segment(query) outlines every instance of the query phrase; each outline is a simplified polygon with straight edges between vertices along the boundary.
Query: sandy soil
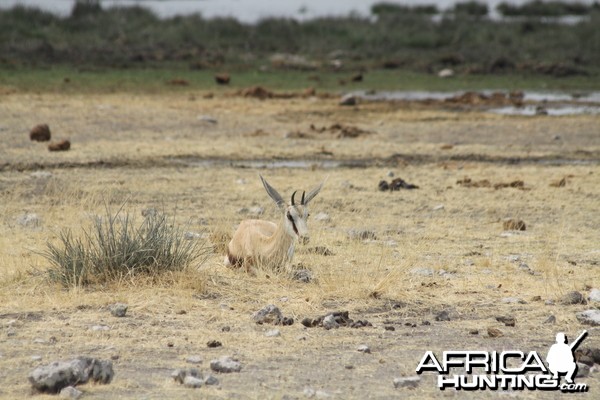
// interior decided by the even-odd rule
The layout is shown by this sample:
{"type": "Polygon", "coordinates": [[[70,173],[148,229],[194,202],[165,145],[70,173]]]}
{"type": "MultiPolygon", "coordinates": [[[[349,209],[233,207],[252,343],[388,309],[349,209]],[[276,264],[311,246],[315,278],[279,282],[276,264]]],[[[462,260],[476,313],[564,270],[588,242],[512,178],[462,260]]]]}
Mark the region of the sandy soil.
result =
{"type": "MultiPolygon", "coordinates": [[[[572,338],[585,329],[590,332],[582,347],[600,347],[600,329],[579,324],[574,314],[598,305],[558,305],[561,296],[574,289],[586,295],[591,288],[600,288],[598,230],[600,223],[600,116],[512,117],[435,104],[387,103],[340,107],[335,99],[256,100],[224,95],[205,100],[202,93],[152,95],[122,94],[74,96],[14,93],[0,98],[0,397],[9,399],[31,397],[27,374],[38,365],[83,354],[113,361],[116,377],[110,385],[81,385],[85,398],[305,398],[312,388],[320,398],[472,397],[563,398],[565,394],[534,391],[470,393],[436,389],[436,375],[426,373],[416,389],[394,388],[393,378],[412,375],[425,350],[514,350],[547,352],[557,331],[572,338]],[[94,215],[120,207],[142,220],[141,210],[152,207],[165,211],[189,231],[202,233],[220,247],[219,233],[230,233],[245,215],[239,209],[254,206],[265,207],[264,218],[277,220],[277,211],[260,185],[259,171],[286,197],[298,188],[307,190],[328,176],[327,184],[311,206],[311,216],[326,212],[330,220],[310,220],[311,244],[299,247],[294,262],[312,270],[316,279],[308,284],[263,271],[254,276],[225,268],[217,250],[202,264],[152,282],[138,277],[104,286],[63,288],[44,279],[49,262],[38,254],[66,228],[79,235],[94,215]],[[218,375],[220,386],[193,390],[181,387],[169,377],[173,369],[196,367],[208,373],[210,360],[222,355],[236,356],[243,365],[242,373],[218,375]],[[371,321],[373,327],[327,329],[302,327],[300,320],[338,310],[349,310],[351,318],[371,321]],[[276,327],[254,324],[251,314],[271,302],[297,321],[291,326],[280,327],[281,337],[266,337],[265,332],[276,327]],[[45,143],[30,142],[27,132],[38,123],[48,123],[54,139],[68,138],[72,145],[68,152],[49,152],[45,143]],[[377,184],[391,173],[421,187],[412,191],[380,192],[377,184]],[[524,220],[526,231],[503,231],[503,220],[510,218],[524,220]],[[126,318],[112,317],[108,307],[118,301],[130,305],[126,318]],[[354,240],[348,230],[372,230],[375,239],[354,240]],[[474,181],[489,180],[491,187],[467,187],[456,182],[467,177],[474,181]],[[524,188],[493,188],[494,184],[523,180],[524,188]],[[340,138],[339,123],[359,135],[355,138],[340,138]],[[331,257],[308,252],[310,248],[319,245],[332,251],[331,257]],[[515,316],[515,327],[504,326],[495,316],[515,316]],[[20,216],[36,213],[39,223],[22,224],[20,216]],[[488,327],[501,329],[503,337],[488,337],[488,327]],[[436,321],[436,314],[449,310],[450,321],[436,321]],[[197,366],[185,362],[192,354],[203,358],[197,366]],[[223,347],[207,348],[208,340],[221,340],[223,347]],[[370,346],[371,355],[356,351],[361,344],[370,346]],[[107,325],[110,330],[93,331],[94,325],[107,325]],[[551,314],[556,317],[556,324],[543,323],[551,314]],[[267,168],[278,160],[288,167],[267,168]],[[551,186],[566,177],[564,187],[551,186]],[[522,303],[505,302],[517,297],[522,303]]],[[[577,397],[595,398],[599,393],[600,373],[577,380],[589,384],[589,393],[577,397]]]]}

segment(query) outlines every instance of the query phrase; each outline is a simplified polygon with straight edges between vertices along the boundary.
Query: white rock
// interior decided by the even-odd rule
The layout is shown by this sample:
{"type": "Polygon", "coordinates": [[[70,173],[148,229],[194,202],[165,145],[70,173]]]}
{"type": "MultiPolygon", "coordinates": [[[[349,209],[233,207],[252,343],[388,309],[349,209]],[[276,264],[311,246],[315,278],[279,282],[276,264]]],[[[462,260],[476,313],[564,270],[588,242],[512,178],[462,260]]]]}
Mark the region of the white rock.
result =
{"type": "Polygon", "coordinates": [[[219,384],[219,380],[214,376],[210,374],[208,374],[204,379],[204,384],[207,385],[217,385],[219,384]]]}
{"type": "Polygon", "coordinates": [[[40,226],[42,222],[40,217],[35,213],[27,213],[17,217],[17,223],[22,226],[25,227],[31,228],[35,228],[40,226]]]}
{"type": "Polygon", "coordinates": [[[218,123],[217,119],[211,116],[207,115],[200,115],[202,116],[198,116],[198,120],[202,122],[205,122],[209,124],[216,124],[218,123]]]}
{"type": "Polygon", "coordinates": [[[357,351],[364,353],[371,353],[369,346],[365,345],[360,345],[357,349],[357,351]]]}
{"type": "Polygon", "coordinates": [[[600,310],[594,309],[590,309],[592,310],[587,310],[576,314],[576,317],[579,322],[586,325],[599,326],[600,326],[600,310]]]}
{"type": "Polygon", "coordinates": [[[395,388],[416,388],[419,384],[421,380],[422,379],[418,376],[411,376],[413,377],[399,378],[394,378],[393,383],[395,388]]]}
{"type": "Polygon", "coordinates": [[[60,391],[60,397],[64,398],[77,399],[81,397],[83,393],[79,390],[72,386],[67,386],[60,391]]]}
{"type": "Polygon", "coordinates": [[[446,68],[447,69],[443,69],[438,72],[438,77],[443,78],[449,78],[454,76],[454,72],[452,69],[446,68]]]}
{"type": "Polygon", "coordinates": [[[322,323],[323,327],[324,328],[328,330],[331,329],[340,327],[339,326],[339,325],[335,320],[334,316],[332,314],[325,316],[322,323]]]}
{"type": "Polygon", "coordinates": [[[210,363],[210,367],[213,371],[218,372],[226,373],[237,372],[241,371],[242,366],[239,362],[234,360],[230,357],[226,356],[223,356],[218,359],[212,360],[210,363]]]}
{"type": "Polygon", "coordinates": [[[592,288],[588,296],[588,300],[592,302],[600,302],[600,289],[594,288],[593,290],[592,288]]]}
{"type": "Polygon", "coordinates": [[[427,276],[433,276],[434,272],[432,268],[419,267],[417,268],[413,268],[409,271],[414,275],[427,276]]]}
{"type": "Polygon", "coordinates": [[[95,325],[90,328],[93,331],[106,331],[110,330],[110,327],[105,325],[95,325]]]}
{"type": "Polygon", "coordinates": [[[47,171],[35,171],[31,173],[30,176],[35,179],[48,179],[52,177],[53,175],[51,172],[47,171]]]}
{"type": "Polygon", "coordinates": [[[280,330],[276,329],[274,329],[266,332],[265,335],[267,337],[277,337],[281,336],[281,334],[280,330]]]}
{"type": "Polygon", "coordinates": [[[186,358],[186,362],[189,363],[194,364],[198,364],[202,362],[202,357],[201,357],[197,355],[192,355],[194,356],[189,356],[186,358]]]}
{"type": "Polygon", "coordinates": [[[204,382],[202,379],[192,376],[189,375],[184,378],[183,383],[185,387],[192,388],[199,388],[203,386],[204,382]]]}

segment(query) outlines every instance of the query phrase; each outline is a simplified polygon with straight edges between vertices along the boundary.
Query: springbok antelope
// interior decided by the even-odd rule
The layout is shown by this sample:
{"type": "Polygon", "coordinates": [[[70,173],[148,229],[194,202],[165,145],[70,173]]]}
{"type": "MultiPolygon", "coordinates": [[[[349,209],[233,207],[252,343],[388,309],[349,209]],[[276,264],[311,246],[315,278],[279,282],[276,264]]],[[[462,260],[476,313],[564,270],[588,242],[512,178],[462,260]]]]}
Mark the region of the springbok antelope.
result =
{"type": "Polygon", "coordinates": [[[307,220],[309,215],[307,205],[320,192],[324,182],[307,193],[303,191],[299,203],[296,203],[296,190],[291,197],[291,204],[287,205],[281,196],[260,174],[259,176],[267,193],[276,204],[281,212],[281,219],[278,224],[269,221],[253,219],[242,221],[237,229],[228,245],[225,260],[225,266],[244,267],[249,272],[253,266],[259,265],[276,270],[281,270],[293,258],[296,240],[301,240],[304,244],[310,240],[307,225],[307,220]]]}

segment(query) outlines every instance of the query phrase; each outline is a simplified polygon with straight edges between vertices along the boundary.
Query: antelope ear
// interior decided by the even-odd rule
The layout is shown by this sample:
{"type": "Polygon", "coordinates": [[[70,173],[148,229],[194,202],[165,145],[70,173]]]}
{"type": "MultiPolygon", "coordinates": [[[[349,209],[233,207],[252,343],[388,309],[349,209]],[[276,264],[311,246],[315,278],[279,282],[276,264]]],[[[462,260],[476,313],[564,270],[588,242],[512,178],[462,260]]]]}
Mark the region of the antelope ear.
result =
{"type": "Polygon", "coordinates": [[[327,181],[328,177],[326,177],[322,183],[316,187],[314,188],[305,196],[303,204],[306,205],[319,193],[326,181],[327,181]]]}
{"type": "Polygon", "coordinates": [[[285,201],[283,199],[279,193],[259,174],[259,176],[267,193],[276,204],[278,207],[282,209],[286,207],[285,201]]]}

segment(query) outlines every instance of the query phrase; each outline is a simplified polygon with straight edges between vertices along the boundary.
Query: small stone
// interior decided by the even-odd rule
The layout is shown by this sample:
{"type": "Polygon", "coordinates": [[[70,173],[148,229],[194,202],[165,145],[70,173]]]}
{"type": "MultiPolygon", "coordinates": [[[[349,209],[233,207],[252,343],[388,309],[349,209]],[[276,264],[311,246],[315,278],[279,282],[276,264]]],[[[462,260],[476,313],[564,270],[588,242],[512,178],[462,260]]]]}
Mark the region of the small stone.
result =
{"type": "Polygon", "coordinates": [[[393,326],[384,326],[384,329],[387,331],[395,331],[395,327],[393,326]]]}
{"type": "Polygon", "coordinates": [[[201,357],[197,355],[192,355],[194,356],[189,356],[186,358],[186,362],[188,363],[195,364],[199,364],[202,362],[202,358],[201,357]]]}
{"type": "Polygon", "coordinates": [[[229,326],[223,326],[221,329],[222,332],[229,332],[231,331],[231,327],[229,326]]]}
{"type": "Polygon", "coordinates": [[[547,324],[555,324],[556,322],[556,317],[553,315],[551,315],[542,323],[547,324]]]}
{"type": "Polygon", "coordinates": [[[357,349],[357,351],[364,353],[371,353],[371,352],[370,348],[366,345],[360,345],[357,349]]]}
{"type": "Polygon", "coordinates": [[[212,385],[217,385],[219,384],[219,380],[214,376],[210,374],[208,374],[204,379],[204,384],[207,385],[211,386],[212,385]]]}
{"type": "Polygon", "coordinates": [[[24,227],[31,228],[36,228],[40,226],[41,226],[42,222],[40,217],[35,213],[28,213],[22,215],[18,217],[17,218],[16,222],[20,225],[24,227]]]}
{"type": "Polygon", "coordinates": [[[600,302],[600,289],[594,288],[593,290],[592,288],[588,296],[588,300],[591,302],[600,302]]]}
{"type": "Polygon", "coordinates": [[[277,337],[281,336],[281,334],[280,330],[276,329],[274,329],[266,332],[265,335],[267,337],[277,337]]]}
{"type": "Polygon", "coordinates": [[[378,238],[376,234],[372,231],[368,230],[355,230],[353,229],[348,231],[348,236],[350,239],[357,240],[377,240],[378,238]]]}
{"type": "Polygon", "coordinates": [[[470,331],[469,329],[469,334],[473,335],[477,335],[479,334],[479,330],[477,329],[471,329],[470,331]]]}
{"type": "Polygon", "coordinates": [[[110,330],[110,327],[105,325],[95,325],[90,328],[93,331],[106,331],[110,330]]]}
{"type": "Polygon", "coordinates": [[[46,124],[39,124],[32,128],[29,135],[30,136],[30,140],[35,141],[41,142],[42,141],[49,141],[51,138],[51,132],[48,125],[46,124]]]}
{"type": "Polygon", "coordinates": [[[496,320],[505,324],[505,326],[515,327],[516,321],[514,317],[510,316],[495,316],[496,320]]]}
{"type": "Polygon", "coordinates": [[[504,336],[503,332],[500,330],[496,328],[492,327],[489,327],[487,328],[488,336],[493,338],[498,337],[504,336]]]}
{"type": "Polygon", "coordinates": [[[527,304],[527,302],[519,298],[515,297],[506,297],[501,299],[502,303],[511,304],[527,304]]]}
{"type": "Polygon", "coordinates": [[[35,179],[48,179],[52,177],[53,175],[51,172],[47,171],[35,171],[31,173],[30,176],[35,179]]]}
{"type": "Polygon", "coordinates": [[[77,399],[81,397],[83,393],[83,392],[79,390],[72,386],[67,386],[60,391],[60,397],[65,398],[73,399],[77,399]]]}
{"type": "Polygon", "coordinates": [[[409,271],[414,275],[425,276],[429,277],[434,275],[434,270],[431,268],[419,267],[417,268],[413,268],[409,271]]]}
{"type": "Polygon", "coordinates": [[[592,310],[587,310],[576,314],[576,317],[579,322],[586,325],[599,326],[600,326],[600,310],[594,309],[590,309],[592,310]]]}
{"type": "Polygon", "coordinates": [[[33,361],[40,361],[44,358],[42,356],[38,355],[34,355],[29,358],[33,361]]]}
{"type": "Polygon", "coordinates": [[[324,212],[319,212],[312,218],[316,221],[323,222],[330,222],[331,220],[331,219],[330,215],[324,212]]]}
{"type": "Polygon", "coordinates": [[[398,378],[394,378],[393,382],[394,388],[416,388],[420,384],[421,378],[418,376],[411,376],[413,377],[398,378]]]}
{"type": "Polygon", "coordinates": [[[508,219],[503,222],[503,229],[506,231],[512,230],[519,231],[525,231],[526,229],[526,223],[521,220],[508,219]]]}
{"type": "Polygon", "coordinates": [[[311,271],[307,269],[299,269],[293,271],[293,275],[292,277],[293,279],[301,282],[308,283],[312,281],[313,280],[313,276],[312,271],[311,271]]]}
{"type": "Polygon", "coordinates": [[[340,99],[339,105],[344,106],[352,106],[356,105],[358,101],[356,96],[355,96],[351,94],[347,94],[340,99]]]}
{"type": "Polygon", "coordinates": [[[555,305],[555,304],[554,300],[549,299],[545,301],[544,304],[548,306],[555,305]]]}
{"type": "MultiPolygon", "coordinates": [[[[212,348],[221,347],[222,345],[222,343],[220,341],[216,340],[211,340],[207,342],[207,347],[212,348]]],[[[222,331],[224,331],[222,327],[222,331]]],[[[228,329],[227,332],[229,331],[228,329]]]]}
{"type": "Polygon", "coordinates": [[[263,324],[268,323],[277,324],[283,319],[283,315],[278,307],[272,304],[270,304],[257,311],[253,316],[254,321],[258,324],[263,324]]]}
{"type": "Polygon", "coordinates": [[[62,140],[57,142],[53,142],[48,145],[48,150],[51,151],[67,151],[71,148],[71,144],[69,140],[62,140]]]}
{"type": "Polygon", "coordinates": [[[226,373],[237,372],[241,371],[242,366],[239,362],[234,360],[230,357],[224,356],[217,359],[210,361],[210,367],[213,371],[218,372],[226,373]]]}
{"type": "Polygon", "coordinates": [[[191,376],[185,376],[184,380],[183,381],[183,385],[188,388],[199,388],[203,386],[204,382],[202,379],[191,376]]]}
{"type": "Polygon", "coordinates": [[[322,324],[324,329],[328,330],[340,327],[338,323],[337,323],[333,314],[329,314],[323,318],[322,324]]]}
{"type": "Polygon", "coordinates": [[[392,178],[393,178],[395,174],[394,173],[393,171],[389,170],[386,175],[387,177],[392,178]]]}
{"type": "Polygon", "coordinates": [[[447,310],[443,310],[440,312],[436,314],[435,319],[437,321],[450,321],[451,319],[450,312],[447,310]]]}
{"type": "Polygon", "coordinates": [[[581,293],[577,291],[572,291],[565,294],[562,298],[561,296],[560,303],[562,305],[566,305],[585,304],[587,303],[582,293],[581,293]]]}
{"type": "Polygon", "coordinates": [[[576,378],[580,378],[587,377],[590,373],[590,366],[580,362],[577,362],[577,371],[576,378]]]}
{"type": "Polygon", "coordinates": [[[126,314],[128,309],[128,305],[123,303],[117,303],[112,306],[110,310],[112,315],[116,317],[125,317],[126,314]]]}
{"type": "Polygon", "coordinates": [[[200,115],[202,116],[198,116],[198,120],[205,123],[212,124],[216,125],[218,123],[217,119],[211,116],[205,115],[200,115]]]}

